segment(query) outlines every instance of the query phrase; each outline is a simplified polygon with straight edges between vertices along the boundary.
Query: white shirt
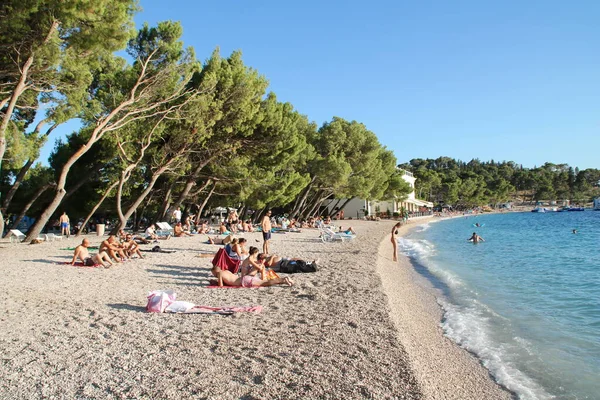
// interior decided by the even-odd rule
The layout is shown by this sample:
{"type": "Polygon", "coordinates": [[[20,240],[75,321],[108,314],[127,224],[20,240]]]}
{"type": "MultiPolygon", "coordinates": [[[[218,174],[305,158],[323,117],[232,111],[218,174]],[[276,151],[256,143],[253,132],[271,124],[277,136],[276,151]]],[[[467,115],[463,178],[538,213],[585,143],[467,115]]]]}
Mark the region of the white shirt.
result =
{"type": "Polygon", "coordinates": [[[175,219],[180,220],[182,215],[182,214],[181,210],[178,209],[173,212],[173,215],[175,219]]]}

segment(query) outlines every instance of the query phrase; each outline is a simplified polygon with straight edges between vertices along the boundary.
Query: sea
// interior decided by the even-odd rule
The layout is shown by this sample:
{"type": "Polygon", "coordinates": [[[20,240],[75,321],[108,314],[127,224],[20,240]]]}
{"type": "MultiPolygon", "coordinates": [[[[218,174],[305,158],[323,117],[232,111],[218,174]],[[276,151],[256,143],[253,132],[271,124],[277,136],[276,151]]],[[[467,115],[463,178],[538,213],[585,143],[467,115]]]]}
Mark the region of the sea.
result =
{"type": "Polygon", "coordinates": [[[516,394],[518,399],[600,399],[600,211],[587,210],[583,212],[516,213],[493,214],[446,219],[421,225],[399,240],[399,251],[410,257],[417,271],[433,283],[443,314],[441,325],[446,336],[479,358],[497,382],[516,394]],[[474,231],[486,241],[477,244],[467,241],[474,231]]]}

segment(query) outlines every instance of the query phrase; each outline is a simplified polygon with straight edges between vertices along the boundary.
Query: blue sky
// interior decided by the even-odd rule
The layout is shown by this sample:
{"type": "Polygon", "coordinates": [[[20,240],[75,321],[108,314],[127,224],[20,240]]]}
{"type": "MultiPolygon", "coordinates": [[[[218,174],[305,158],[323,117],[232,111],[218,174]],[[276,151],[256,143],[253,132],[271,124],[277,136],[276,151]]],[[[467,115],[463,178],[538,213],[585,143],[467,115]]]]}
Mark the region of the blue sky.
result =
{"type": "MultiPolygon", "coordinates": [[[[245,63],[266,76],[279,100],[289,102],[319,125],[335,116],[362,122],[379,137],[381,143],[393,150],[400,163],[416,158],[453,157],[467,161],[473,158],[516,161],[529,168],[546,162],[565,163],[582,168],[600,168],[596,154],[600,148],[600,40],[598,22],[600,2],[528,1],[485,2],[481,1],[301,1],[297,2],[224,0],[213,2],[189,0],[140,0],[142,11],[135,18],[137,26],[169,19],[182,21],[185,45],[194,47],[199,60],[205,60],[218,45],[224,57],[235,50],[242,50],[245,63]]],[[[51,140],[42,155],[46,158],[55,139],[51,140]]],[[[60,137],[73,126],[53,134],[60,137]]]]}

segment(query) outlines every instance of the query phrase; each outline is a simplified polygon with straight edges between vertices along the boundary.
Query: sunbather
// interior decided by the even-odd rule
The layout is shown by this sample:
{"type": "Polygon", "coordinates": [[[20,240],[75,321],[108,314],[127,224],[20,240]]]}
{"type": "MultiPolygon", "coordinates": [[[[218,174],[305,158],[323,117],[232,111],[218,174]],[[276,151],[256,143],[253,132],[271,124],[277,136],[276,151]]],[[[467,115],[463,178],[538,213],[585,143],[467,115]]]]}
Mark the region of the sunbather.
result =
{"type": "Polygon", "coordinates": [[[71,265],[75,265],[75,262],[79,259],[87,266],[92,266],[98,264],[106,267],[105,262],[112,266],[113,264],[110,259],[107,253],[103,251],[99,251],[99,253],[91,256],[87,248],[89,247],[89,239],[83,239],[81,244],[75,248],[74,255],[72,260],[71,265]]]}
{"type": "Polygon", "coordinates": [[[174,230],[174,234],[176,237],[189,236],[193,236],[193,235],[189,233],[184,231],[182,226],[181,222],[179,222],[175,225],[174,230]]]}
{"type": "Polygon", "coordinates": [[[245,249],[245,243],[248,241],[244,238],[239,238],[241,239],[234,238],[230,244],[226,246],[226,250],[228,254],[232,259],[239,260],[243,260],[248,257],[248,250],[245,249]]]}
{"type": "Polygon", "coordinates": [[[113,259],[118,263],[127,258],[128,258],[124,250],[123,246],[119,244],[116,240],[115,236],[111,236],[102,242],[99,248],[99,252],[105,252],[113,259]]]}
{"type": "Polygon", "coordinates": [[[283,261],[303,261],[309,264],[318,264],[319,260],[320,259],[316,259],[312,261],[307,261],[303,259],[299,258],[287,258],[281,257],[277,255],[270,255],[265,258],[264,265],[269,268],[270,268],[274,271],[279,272],[280,270],[280,266],[283,261]]]}
{"type": "Polygon", "coordinates": [[[225,224],[225,222],[221,222],[219,229],[219,233],[222,234],[224,234],[228,232],[227,228],[225,224]]]}
{"type": "Polygon", "coordinates": [[[122,243],[124,247],[125,253],[130,257],[135,254],[137,254],[140,258],[144,258],[141,253],[138,243],[133,239],[133,235],[129,234],[127,234],[124,241],[122,243]]]}
{"type": "Polygon", "coordinates": [[[255,247],[251,247],[249,256],[242,265],[242,269],[246,268],[246,273],[242,272],[243,276],[240,277],[227,270],[222,270],[218,267],[214,266],[211,271],[214,276],[217,277],[219,286],[231,286],[254,287],[263,287],[277,285],[284,285],[293,286],[293,281],[288,278],[279,278],[267,280],[265,274],[265,268],[261,260],[258,260],[258,249],[255,247]],[[261,277],[256,276],[260,271],[261,277]],[[243,266],[245,262],[246,267],[243,266]]]}

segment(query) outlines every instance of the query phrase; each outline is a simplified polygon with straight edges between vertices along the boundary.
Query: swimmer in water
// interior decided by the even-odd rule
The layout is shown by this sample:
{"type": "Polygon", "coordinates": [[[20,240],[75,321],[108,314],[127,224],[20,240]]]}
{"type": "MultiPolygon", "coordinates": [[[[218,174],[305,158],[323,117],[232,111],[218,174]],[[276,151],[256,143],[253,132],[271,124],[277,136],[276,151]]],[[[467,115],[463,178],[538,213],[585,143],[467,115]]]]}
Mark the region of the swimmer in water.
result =
{"type": "Polygon", "coordinates": [[[478,223],[476,223],[475,225],[476,227],[480,227],[482,226],[478,223]]]}
{"type": "Polygon", "coordinates": [[[485,240],[474,232],[473,231],[473,235],[467,240],[474,243],[483,242],[485,242],[485,240]]]}
{"type": "Polygon", "coordinates": [[[573,234],[577,234],[577,230],[575,229],[573,229],[572,232],[573,234]]]}

